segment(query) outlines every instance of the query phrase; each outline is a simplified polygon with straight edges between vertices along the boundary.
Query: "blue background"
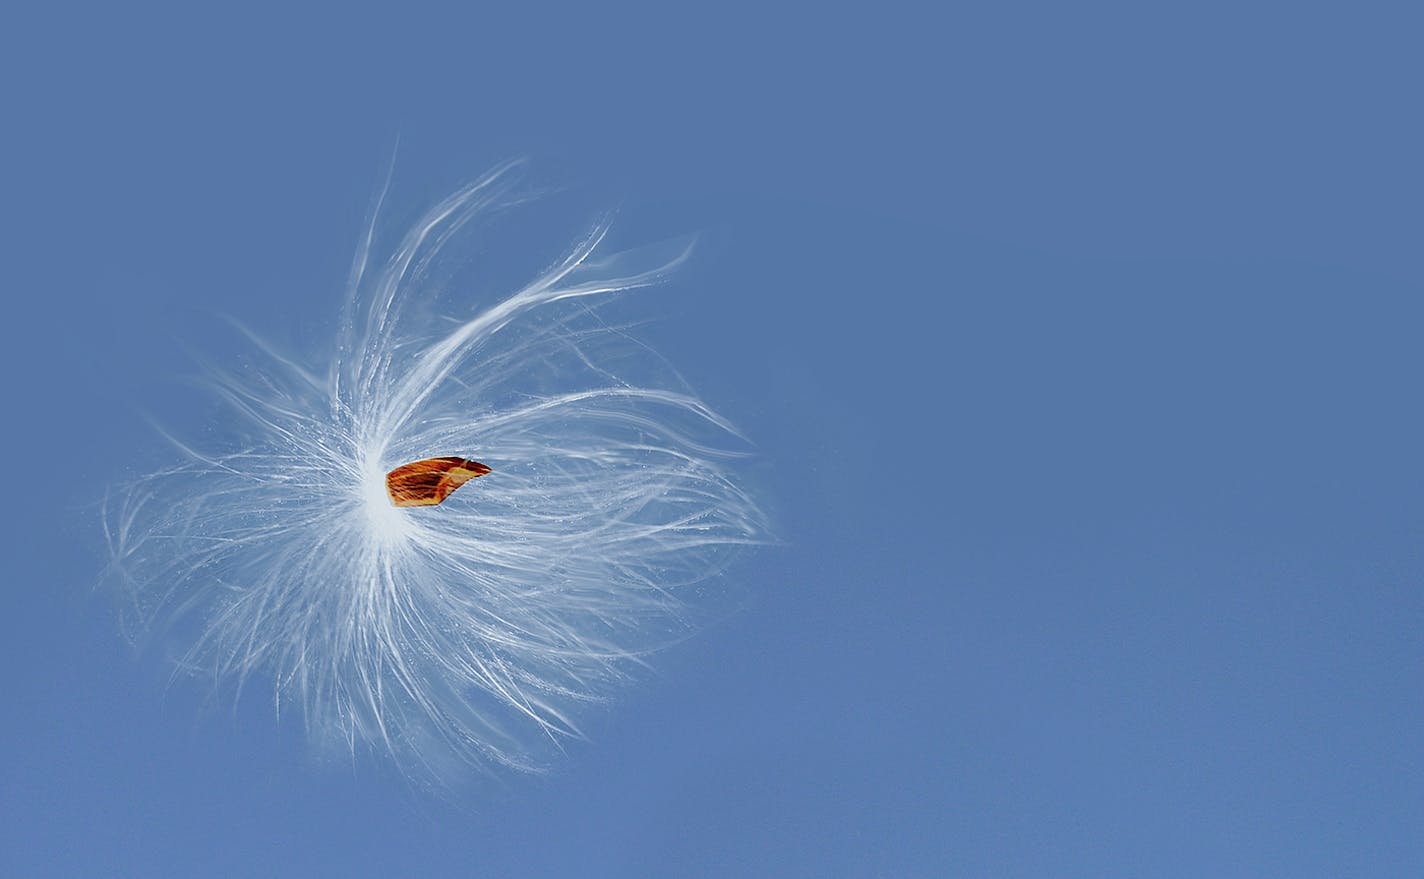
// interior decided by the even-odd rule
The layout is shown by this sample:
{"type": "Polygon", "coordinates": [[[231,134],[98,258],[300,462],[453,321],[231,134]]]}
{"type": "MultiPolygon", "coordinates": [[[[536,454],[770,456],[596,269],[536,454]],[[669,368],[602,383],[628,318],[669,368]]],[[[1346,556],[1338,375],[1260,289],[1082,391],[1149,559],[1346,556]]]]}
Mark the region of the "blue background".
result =
{"type": "Polygon", "coordinates": [[[1407,4],[991,4],[935,14],[902,8],[550,7],[536,12],[417,10],[393,4],[312,11],[75,8],[9,13],[0,40],[3,101],[4,460],[9,471],[0,636],[0,874],[7,876],[773,876],[777,877],[1424,875],[1424,464],[1421,223],[1418,17],[1407,4]],[[626,241],[702,228],[708,245],[673,287],[647,298],[645,337],[758,442],[752,477],[769,498],[786,546],[748,557],[735,573],[752,597],[745,611],[675,651],[548,777],[491,783],[454,807],[411,792],[382,767],[315,764],[298,730],[257,698],[219,706],[124,645],[93,581],[102,561],[94,493],[159,453],[139,407],[181,430],[204,423],[171,377],[190,370],[179,340],[189,313],[225,311],[290,342],[331,316],[372,188],[399,134],[398,193],[412,208],[512,154],[533,156],[536,180],[584,186],[622,199],[626,241]]]}

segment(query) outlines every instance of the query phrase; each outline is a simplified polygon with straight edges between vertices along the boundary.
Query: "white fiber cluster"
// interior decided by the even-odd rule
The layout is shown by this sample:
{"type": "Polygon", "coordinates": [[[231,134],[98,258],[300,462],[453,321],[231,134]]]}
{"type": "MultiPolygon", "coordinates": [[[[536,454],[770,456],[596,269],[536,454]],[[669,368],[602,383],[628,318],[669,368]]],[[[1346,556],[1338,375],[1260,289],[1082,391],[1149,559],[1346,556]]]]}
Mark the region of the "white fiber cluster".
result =
{"type": "Polygon", "coordinates": [[[604,255],[607,222],[599,223],[560,260],[501,302],[463,302],[448,266],[477,218],[519,207],[512,162],[460,190],[427,213],[387,255],[377,258],[370,228],[357,255],[341,328],[324,370],[312,370],[258,342],[259,369],[206,376],[243,425],[214,448],[181,441],[181,462],[111,491],[105,517],[113,570],[134,636],[176,646],[180,668],[222,684],[272,686],[279,709],[299,708],[318,740],[388,752],[415,775],[442,776],[457,764],[539,770],[576,727],[581,708],[612,695],[651,651],[685,633],[698,605],[689,588],[718,572],[736,548],[764,540],[764,518],[728,470],[737,456],[720,450],[737,439],[730,425],[687,391],[657,359],[594,311],[609,296],[659,282],[687,256],[683,244],[604,255]],[[493,469],[433,507],[395,508],[385,492],[385,473],[412,460],[451,455],[476,459],[493,469]],[[644,384],[626,376],[663,375],[644,384]]]}

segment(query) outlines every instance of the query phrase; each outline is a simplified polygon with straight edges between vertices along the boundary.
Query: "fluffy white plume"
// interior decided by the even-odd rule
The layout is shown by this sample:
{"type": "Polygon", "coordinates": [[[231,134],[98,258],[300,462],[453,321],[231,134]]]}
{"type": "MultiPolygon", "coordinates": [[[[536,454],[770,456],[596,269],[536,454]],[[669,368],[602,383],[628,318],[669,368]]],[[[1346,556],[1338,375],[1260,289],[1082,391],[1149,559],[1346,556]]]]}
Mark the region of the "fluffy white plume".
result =
{"type": "Polygon", "coordinates": [[[764,540],[764,518],[727,469],[736,456],[716,449],[735,435],[729,424],[688,392],[657,358],[593,312],[610,295],[658,282],[687,256],[685,242],[604,256],[605,221],[543,273],[497,304],[433,307],[459,298],[446,270],[474,220],[519,205],[512,162],[458,191],[425,215],[384,260],[373,258],[375,217],[358,252],[339,336],[323,373],[280,355],[254,338],[266,366],[237,376],[212,370],[209,385],[229,403],[243,427],[213,450],[181,442],[182,462],[112,491],[104,519],[115,573],[135,636],[176,645],[181,668],[225,682],[270,682],[279,707],[298,706],[319,740],[387,751],[415,775],[440,778],[456,763],[540,769],[560,739],[574,734],[581,706],[608,697],[649,652],[688,630],[689,587],[716,573],[736,547],[764,540]],[[434,507],[395,508],[386,494],[384,475],[396,465],[441,454],[475,458],[494,469],[434,507]],[[651,371],[663,377],[650,386],[618,378],[651,371]]]}

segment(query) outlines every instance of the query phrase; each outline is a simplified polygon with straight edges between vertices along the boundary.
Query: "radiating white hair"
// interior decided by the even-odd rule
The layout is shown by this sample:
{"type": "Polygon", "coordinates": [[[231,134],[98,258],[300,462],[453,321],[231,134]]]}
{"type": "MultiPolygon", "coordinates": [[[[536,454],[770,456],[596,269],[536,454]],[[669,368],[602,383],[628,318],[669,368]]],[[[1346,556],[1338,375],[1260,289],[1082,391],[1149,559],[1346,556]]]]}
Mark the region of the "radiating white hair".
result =
{"type": "Polygon", "coordinates": [[[610,295],[659,282],[687,256],[687,242],[604,255],[608,222],[599,222],[561,260],[502,302],[445,316],[429,306],[451,301],[440,270],[469,233],[470,221],[516,205],[520,162],[504,164],[437,204],[381,259],[373,253],[379,202],[358,250],[336,345],[324,375],[254,340],[266,366],[240,376],[211,369],[208,385],[229,404],[243,427],[213,450],[181,442],[181,462],[111,491],[104,516],[114,582],[120,583],[131,633],[177,646],[180,668],[224,682],[271,681],[278,707],[298,706],[317,740],[386,751],[415,776],[441,777],[456,763],[539,770],[562,738],[578,734],[579,708],[610,696],[647,654],[689,630],[690,587],[719,572],[735,548],[766,540],[766,519],[731,473],[733,428],[664,370],[652,385],[624,380],[656,357],[593,312],[610,295]],[[386,494],[384,475],[395,466],[440,454],[473,457],[494,469],[435,507],[395,508],[386,494]]]}

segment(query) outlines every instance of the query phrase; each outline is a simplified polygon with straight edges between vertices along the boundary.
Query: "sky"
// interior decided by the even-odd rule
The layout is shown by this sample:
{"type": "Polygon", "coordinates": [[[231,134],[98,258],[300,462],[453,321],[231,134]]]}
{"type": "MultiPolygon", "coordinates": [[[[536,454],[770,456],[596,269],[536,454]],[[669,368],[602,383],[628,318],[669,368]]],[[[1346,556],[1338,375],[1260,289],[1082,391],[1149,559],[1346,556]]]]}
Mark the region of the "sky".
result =
{"type": "Polygon", "coordinates": [[[6,561],[0,629],[0,873],[9,876],[1053,877],[1414,876],[1424,871],[1424,423],[1416,399],[1423,363],[1418,13],[1403,4],[1094,4],[865,8],[552,6],[526,12],[350,5],[302,10],[78,6],[13,13],[0,40],[4,379],[11,502],[0,511],[6,561]],[[733,570],[744,607],[660,657],[547,776],[500,775],[449,801],[423,795],[378,761],[320,762],[291,717],[275,717],[258,684],[235,705],[126,645],[97,576],[105,561],[95,497],[165,453],[145,417],[202,435],[204,417],[180,382],[191,355],[236,356],[193,328],[220,312],[294,345],[325,338],[371,194],[398,140],[395,197],[414,210],[510,156],[529,156],[534,179],[619,207],[619,235],[632,242],[700,231],[703,245],[672,285],[645,295],[643,338],[757,445],[746,476],[765,500],[783,544],[745,555],[733,570]]]}

